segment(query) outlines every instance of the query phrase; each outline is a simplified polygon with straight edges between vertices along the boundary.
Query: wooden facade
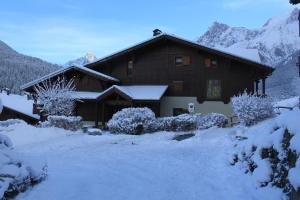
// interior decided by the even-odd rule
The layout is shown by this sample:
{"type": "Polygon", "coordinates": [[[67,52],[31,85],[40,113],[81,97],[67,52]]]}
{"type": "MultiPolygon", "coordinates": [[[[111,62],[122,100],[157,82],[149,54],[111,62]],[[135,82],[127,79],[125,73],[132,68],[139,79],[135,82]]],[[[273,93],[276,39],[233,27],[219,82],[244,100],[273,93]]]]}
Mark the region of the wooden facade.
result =
{"type": "MultiPolygon", "coordinates": [[[[126,86],[139,85],[165,85],[169,87],[163,95],[167,97],[196,97],[199,104],[208,101],[216,101],[228,104],[232,96],[241,93],[246,90],[250,93],[258,94],[258,90],[265,96],[265,79],[274,71],[271,67],[199,45],[195,43],[173,36],[165,34],[160,34],[147,41],[111,55],[95,62],[87,65],[85,67],[98,73],[117,78],[118,81],[98,77],[84,71],[73,69],[51,77],[52,81],[59,76],[63,75],[67,78],[74,78],[77,90],[79,91],[98,92],[99,98],[91,99],[87,99],[77,102],[75,114],[83,117],[84,121],[95,121],[96,125],[100,122],[108,121],[115,112],[125,107],[137,106],[135,107],[145,106],[149,107],[154,111],[157,116],[160,116],[160,99],[156,100],[143,100],[137,101],[117,90],[112,90],[101,97],[100,94],[105,91],[113,85],[122,85],[126,86]]],[[[33,84],[22,89],[33,93],[33,84]]]]}
{"type": "Polygon", "coordinates": [[[253,93],[255,92],[255,85],[260,81],[262,84],[262,90],[265,91],[265,79],[272,73],[273,69],[263,65],[213,50],[176,38],[172,36],[166,35],[151,43],[130,49],[126,51],[86,66],[98,71],[119,78],[122,85],[169,85],[169,89],[165,96],[197,96],[200,103],[204,101],[221,101],[228,103],[231,97],[246,90],[253,93]],[[220,80],[222,93],[220,97],[215,99],[207,98],[207,84],[209,80],[220,80]],[[175,59],[179,57],[184,58],[188,58],[188,64],[182,65],[177,65],[175,59]],[[131,76],[127,74],[127,66],[129,61],[133,61],[133,67],[131,76]],[[216,61],[216,66],[206,66],[204,62],[208,59],[216,61]],[[179,83],[182,85],[180,90],[175,86],[179,83]]]}

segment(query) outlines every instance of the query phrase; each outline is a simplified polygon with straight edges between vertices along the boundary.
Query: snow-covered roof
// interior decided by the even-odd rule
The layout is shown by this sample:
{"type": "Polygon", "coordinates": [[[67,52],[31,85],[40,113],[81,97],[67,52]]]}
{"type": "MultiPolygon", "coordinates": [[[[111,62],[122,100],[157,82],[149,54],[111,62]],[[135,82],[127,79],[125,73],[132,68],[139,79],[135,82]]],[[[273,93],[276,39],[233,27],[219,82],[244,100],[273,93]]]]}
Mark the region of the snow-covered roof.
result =
{"type": "Polygon", "coordinates": [[[184,42],[185,42],[199,48],[217,53],[222,54],[225,56],[231,57],[233,59],[237,59],[242,60],[265,67],[266,68],[272,69],[272,67],[262,63],[256,59],[252,59],[247,56],[242,56],[239,54],[221,50],[217,48],[213,48],[205,46],[193,41],[185,39],[173,34],[164,33],[160,34],[160,35],[152,37],[151,38],[138,43],[129,47],[116,52],[101,58],[89,64],[85,65],[86,67],[90,67],[99,62],[104,62],[112,58],[113,57],[120,55],[126,52],[136,48],[145,44],[150,43],[157,40],[161,38],[168,38],[178,40],[184,42]]]}
{"type": "Polygon", "coordinates": [[[26,96],[22,96],[13,94],[8,95],[4,92],[0,93],[0,98],[2,101],[3,106],[8,108],[12,110],[14,110],[18,112],[26,115],[36,119],[40,119],[39,115],[35,114],[33,114],[33,100],[28,100],[26,96]]]}
{"type": "Polygon", "coordinates": [[[22,91],[23,90],[39,83],[43,81],[47,80],[60,74],[62,74],[70,70],[74,70],[73,69],[86,73],[88,73],[97,77],[105,80],[110,81],[118,82],[119,80],[115,78],[102,73],[96,71],[88,68],[86,67],[81,66],[77,66],[73,65],[75,66],[71,66],[64,68],[62,68],[54,72],[40,78],[30,82],[21,86],[22,91]]]}
{"type": "Polygon", "coordinates": [[[84,100],[87,99],[98,99],[96,98],[102,94],[102,92],[96,92],[80,91],[74,91],[73,94],[73,98],[78,99],[84,100]]]}
{"type": "Polygon", "coordinates": [[[160,100],[166,91],[168,87],[167,85],[141,85],[123,86],[113,85],[102,93],[98,98],[100,98],[114,89],[118,90],[123,93],[129,97],[133,100],[156,100],[154,101],[160,100]]]}
{"type": "Polygon", "coordinates": [[[300,101],[300,97],[294,97],[292,98],[287,99],[277,102],[276,102],[274,106],[277,107],[293,107],[291,108],[298,106],[300,101]]]}

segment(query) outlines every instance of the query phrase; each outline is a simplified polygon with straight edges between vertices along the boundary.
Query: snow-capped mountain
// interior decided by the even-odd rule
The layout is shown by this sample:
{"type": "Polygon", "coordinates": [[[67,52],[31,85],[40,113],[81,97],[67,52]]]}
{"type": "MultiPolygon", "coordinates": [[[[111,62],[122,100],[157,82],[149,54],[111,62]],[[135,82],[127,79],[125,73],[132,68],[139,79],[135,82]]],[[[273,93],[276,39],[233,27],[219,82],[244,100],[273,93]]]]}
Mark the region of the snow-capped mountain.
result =
{"type": "Polygon", "coordinates": [[[81,57],[77,59],[70,61],[65,64],[64,63],[64,67],[73,66],[71,65],[83,66],[90,63],[95,61],[97,59],[94,55],[93,53],[88,53],[83,57],[81,57]]]}
{"type": "MultiPolygon", "coordinates": [[[[260,58],[262,62],[274,66],[274,67],[283,60],[287,58],[298,50],[300,49],[300,39],[298,36],[298,17],[299,9],[295,7],[295,9],[284,14],[270,19],[259,29],[252,30],[242,27],[231,27],[225,24],[215,22],[204,35],[198,38],[197,42],[203,45],[229,51],[232,52],[232,49],[244,49],[257,50],[260,58]]],[[[239,56],[243,56],[243,54],[239,56]]]]}
{"type": "Polygon", "coordinates": [[[277,98],[286,98],[291,96],[300,95],[300,79],[298,75],[298,67],[296,66],[298,55],[300,55],[300,41],[298,23],[298,17],[299,9],[295,8],[294,10],[287,12],[280,16],[274,17],[270,19],[259,29],[252,30],[242,27],[231,27],[225,24],[215,22],[208,30],[205,34],[198,38],[197,42],[203,45],[221,50],[270,65],[276,68],[276,69],[272,76],[267,79],[267,90],[268,94],[277,98]]]}
{"type": "Polygon", "coordinates": [[[0,40],[0,88],[9,88],[14,92],[18,92],[21,85],[52,72],[58,69],[60,67],[57,65],[55,65],[34,57],[24,55],[17,52],[5,43],[0,40]]]}

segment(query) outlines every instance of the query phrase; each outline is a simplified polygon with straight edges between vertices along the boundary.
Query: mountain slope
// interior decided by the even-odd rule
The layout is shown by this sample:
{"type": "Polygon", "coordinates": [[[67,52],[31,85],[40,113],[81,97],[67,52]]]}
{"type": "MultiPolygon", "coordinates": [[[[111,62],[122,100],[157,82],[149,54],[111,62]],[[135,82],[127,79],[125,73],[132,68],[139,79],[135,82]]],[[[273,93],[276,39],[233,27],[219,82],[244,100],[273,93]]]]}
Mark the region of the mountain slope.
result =
{"type": "Polygon", "coordinates": [[[15,92],[19,92],[19,87],[23,84],[45,75],[59,68],[60,66],[49,63],[37,58],[20,54],[6,44],[2,41],[0,41],[0,88],[8,88],[15,92]]]}
{"type": "Polygon", "coordinates": [[[203,45],[236,54],[242,57],[252,58],[250,59],[257,61],[257,55],[248,53],[252,51],[258,53],[260,62],[271,65],[276,68],[276,69],[272,76],[267,81],[268,93],[278,98],[284,98],[297,95],[300,95],[300,79],[298,76],[298,68],[296,65],[298,55],[300,55],[300,39],[298,35],[298,17],[299,9],[295,9],[280,16],[274,17],[268,20],[263,27],[255,30],[251,30],[243,27],[231,27],[225,24],[215,22],[208,30],[205,34],[198,38],[197,42],[203,45]]]}
{"type": "Polygon", "coordinates": [[[274,17],[268,20],[263,27],[255,30],[251,30],[243,27],[231,27],[225,24],[220,23],[216,22],[210,27],[208,31],[197,40],[197,42],[203,45],[216,48],[225,48],[248,49],[258,49],[260,57],[262,62],[271,65],[275,66],[276,65],[299,49],[300,49],[300,39],[298,36],[298,17],[299,9],[295,8],[295,9],[280,16],[274,17]]]}
{"type": "Polygon", "coordinates": [[[70,61],[65,64],[64,63],[64,67],[73,66],[71,65],[83,66],[90,63],[95,61],[97,59],[92,53],[88,53],[83,57],[81,57],[77,59],[70,61]]]}

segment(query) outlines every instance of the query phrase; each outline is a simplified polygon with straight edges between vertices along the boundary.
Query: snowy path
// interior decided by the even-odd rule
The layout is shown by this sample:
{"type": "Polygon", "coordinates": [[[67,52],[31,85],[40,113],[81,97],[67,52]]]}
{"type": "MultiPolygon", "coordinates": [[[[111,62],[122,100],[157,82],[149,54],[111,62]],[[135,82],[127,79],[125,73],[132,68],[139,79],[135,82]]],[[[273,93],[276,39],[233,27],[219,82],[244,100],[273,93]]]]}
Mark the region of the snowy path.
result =
{"type": "Polygon", "coordinates": [[[20,131],[13,130],[7,133],[15,145],[15,149],[36,159],[45,159],[48,164],[48,177],[45,181],[18,197],[23,200],[41,199],[45,200],[92,199],[128,200],[159,199],[167,200],[186,199],[226,199],[230,200],[251,199],[258,199],[249,195],[255,193],[254,187],[241,172],[229,166],[228,159],[229,151],[232,146],[231,138],[233,133],[230,129],[217,129],[199,133],[193,138],[180,142],[169,140],[175,135],[171,133],[158,133],[150,135],[138,136],[115,135],[91,136],[79,134],[67,135],[63,133],[48,134],[41,132],[42,129],[31,128],[20,136],[20,131]]]}

